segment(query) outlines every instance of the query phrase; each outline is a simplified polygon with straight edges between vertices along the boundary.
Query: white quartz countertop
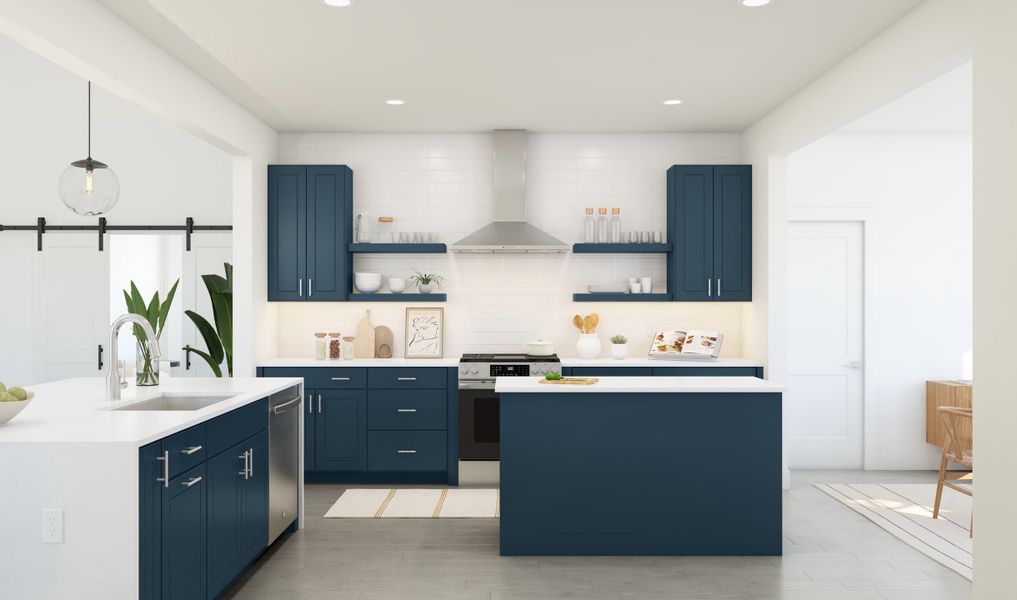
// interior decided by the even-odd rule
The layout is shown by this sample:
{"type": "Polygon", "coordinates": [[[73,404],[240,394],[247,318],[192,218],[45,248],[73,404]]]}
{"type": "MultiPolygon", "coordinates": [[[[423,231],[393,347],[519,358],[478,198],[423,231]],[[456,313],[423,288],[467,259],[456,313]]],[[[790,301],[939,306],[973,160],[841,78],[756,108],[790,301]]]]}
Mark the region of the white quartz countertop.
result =
{"type": "Polygon", "coordinates": [[[539,383],[543,377],[497,377],[495,387],[496,393],[783,393],[785,388],[763,379],[752,377],[605,377],[590,385],[550,384],[539,383]]]}
{"type": "MultiPolygon", "coordinates": [[[[456,367],[459,363],[459,356],[435,359],[392,358],[388,359],[372,358],[345,360],[316,360],[312,358],[288,357],[278,358],[261,361],[257,366],[271,368],[348,367],[456,367]]],[[[585,359],[573,357],[560,357],[562,367],[753,367],[763,367],[763,362],[755,360],[742,358],[723,358],[708,360],[682,360],[650,359],[646,357],[636,357],[621,359],[606,358],[585,359]]]]}
{"type": "Polygon", "coordinates": [[[620,359],[604,358],[585,359],[574,357],[561,357],[562,367],[749,367],[754,368],[764,366],[761,361],[742,358],[694,359],[651,359],[645,356],[620,359]]]}
{"type": "Polygon", "coordinates": [[[0,427],[0,444],[34,442],[124,443],[139,447],[291,387],[303,385],[301,378],[164,378],[160,386],[148,388],[129,387],[123,391],[121,400],[116,403],[105,400],[106,384],[105,378],[78,378],[25,387],[36,395],[30,404],[9,423],[0,427]],[[117,411],[112,409],[159,396],[164,394],[200,396],[231,396],[227,399],[195,411],[117,411]]]}

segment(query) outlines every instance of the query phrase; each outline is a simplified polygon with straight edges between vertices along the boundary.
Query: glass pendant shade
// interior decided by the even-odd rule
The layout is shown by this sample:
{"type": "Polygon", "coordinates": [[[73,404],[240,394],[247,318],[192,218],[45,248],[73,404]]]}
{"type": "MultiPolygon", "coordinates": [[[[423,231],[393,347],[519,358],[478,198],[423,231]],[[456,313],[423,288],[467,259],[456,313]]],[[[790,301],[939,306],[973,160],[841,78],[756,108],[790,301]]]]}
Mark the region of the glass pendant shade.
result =
{"type": "Polygon", "coordinates": [[[108,212],[117,204],[119,197],[119,182],[114,172],[104,163],[88,158],[71,163],[61,174],[58,185],[58,193],[63,203],[74,212],[83,216],[99,216],[108,212]]]}

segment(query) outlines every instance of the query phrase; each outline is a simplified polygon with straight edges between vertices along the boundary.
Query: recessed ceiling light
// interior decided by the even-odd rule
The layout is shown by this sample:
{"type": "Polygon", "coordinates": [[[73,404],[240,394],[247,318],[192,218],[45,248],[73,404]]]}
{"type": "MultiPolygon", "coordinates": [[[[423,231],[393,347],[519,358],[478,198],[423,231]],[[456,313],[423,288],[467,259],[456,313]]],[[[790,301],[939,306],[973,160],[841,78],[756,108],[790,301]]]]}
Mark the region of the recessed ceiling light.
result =
{"type": "Polygon", "coordinates": [[[750,7],[760,7],[769,4],[772,0],[740,0],[741,6],[750,7]]]}
{"type": "Polygon", "coordinates": [[[389,99],[384,102],[389,105],[402,105],[405,103],[404,100],[398,99],[389,99]]]}
{"type": "Polygon", "coordinates": [[[347,7],[353,5],[353,0],[322,0],[324,4],[334,7],[347,7]]]}
{"type": "Polygon", "coordinates": [[[683,101],[679,99],[668,99],[663,101],[663,104],[668,105],[679,105],[683,103],[683,101]]]}

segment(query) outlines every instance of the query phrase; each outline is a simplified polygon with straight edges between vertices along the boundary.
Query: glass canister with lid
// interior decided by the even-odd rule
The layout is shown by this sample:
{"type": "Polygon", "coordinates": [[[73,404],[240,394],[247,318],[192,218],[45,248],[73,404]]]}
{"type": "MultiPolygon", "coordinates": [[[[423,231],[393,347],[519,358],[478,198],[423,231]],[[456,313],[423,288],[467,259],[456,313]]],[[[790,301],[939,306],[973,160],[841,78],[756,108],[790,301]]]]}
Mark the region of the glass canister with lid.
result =
{"type": "Polygon", "coordinates": [[[377,226],[375,237],[379,243],[391,243],[395,242],[394,229],[394,217],[388,216],[379,216],[377,226]]]}
{"type": "Polygon", "coordinates": [[[322,333],[314,333],[315,343],[315,360],[325,360],[327,353],[327,348],[326,333],[322,333]]]}
{"type": "Polygon", "coordinates": [[[354,357],[353,349],[354,345],[354,337],[350,336],[342,337],[341,350],[341,355],[342,359],[347,360],[352,360],[354,357]]]}
{"type": "Polygon", "coordinates": [[[338,360],[341,355],[341,334],[338,332],[328,333],[328,360],[338,360]]]}

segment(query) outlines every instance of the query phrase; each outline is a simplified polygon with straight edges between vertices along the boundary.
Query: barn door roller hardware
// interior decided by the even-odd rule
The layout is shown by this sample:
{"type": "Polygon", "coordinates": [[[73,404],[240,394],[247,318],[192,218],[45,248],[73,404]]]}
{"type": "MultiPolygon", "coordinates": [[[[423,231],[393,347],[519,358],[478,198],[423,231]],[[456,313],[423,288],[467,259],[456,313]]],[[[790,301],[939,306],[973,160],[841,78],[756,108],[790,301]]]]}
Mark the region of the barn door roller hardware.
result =
{"type": "Polygon", "coordinates": [[[104,251],[104,240],[106,233],[117,231],[151,232],[166,231],[183,231],[186,235],[186,250],[191,252],[191,237],[193,233],[208,231],[232,231],[232,226],[226,225],[194,225],[194,218],[188,217],[183,225],[109,225],[105,217],[99,217],[97,225],[48,225],[44,217],[38,217],[36,225],[25,226],[0,225],[0,232],[9,231],[35,231],[37,236],[37,251],[43,251],[43,234],[65,231],[77,232],[94,231],[98,233],[98,251],[104,251]]]}

